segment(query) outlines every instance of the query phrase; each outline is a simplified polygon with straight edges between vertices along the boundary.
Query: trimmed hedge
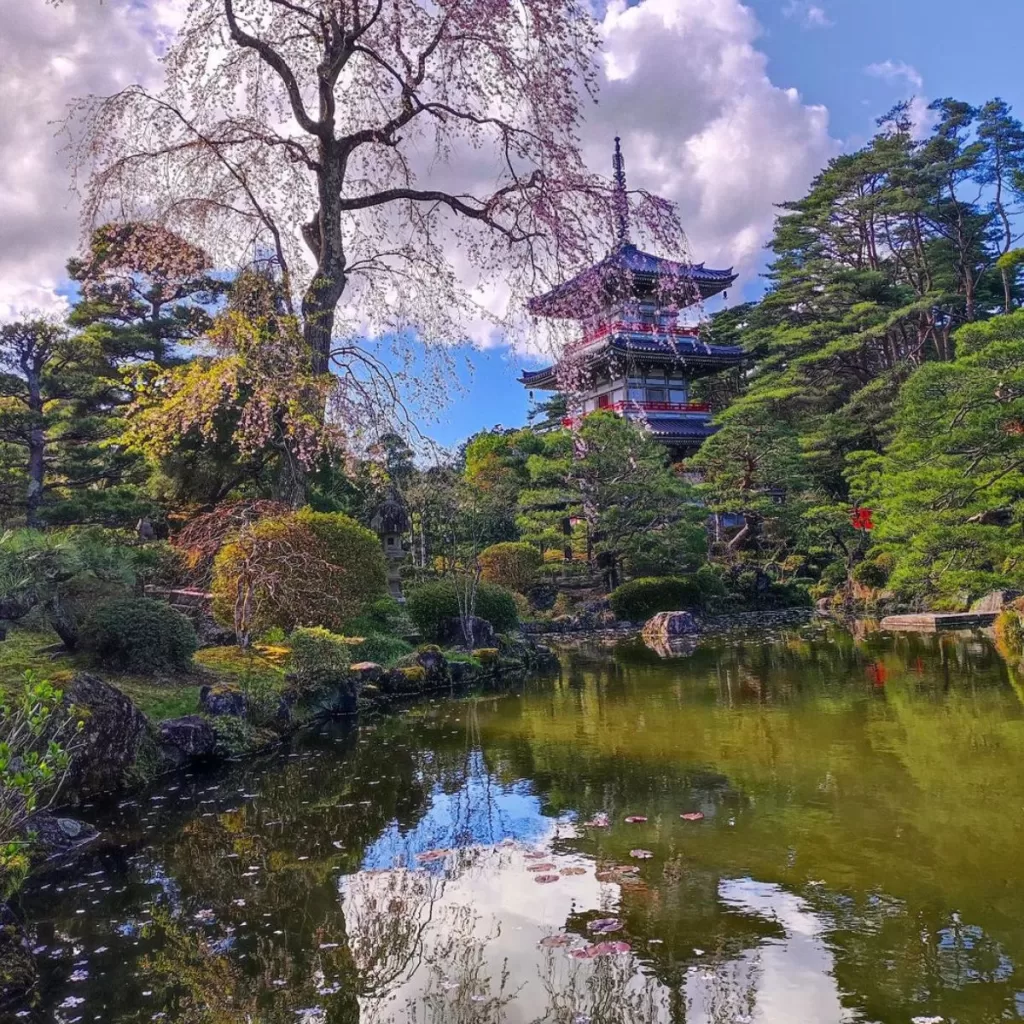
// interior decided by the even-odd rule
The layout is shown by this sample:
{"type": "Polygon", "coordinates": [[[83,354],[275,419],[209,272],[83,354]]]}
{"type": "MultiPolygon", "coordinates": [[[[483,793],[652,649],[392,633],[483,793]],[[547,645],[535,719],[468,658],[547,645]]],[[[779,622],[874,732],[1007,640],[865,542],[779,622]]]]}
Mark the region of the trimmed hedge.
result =
{"type": "MultiPolygon", "coordinates": [[[[440,580],[422,584],[407,594],[406,610],[426,640],[435,641],[441,638],[444,626],[452,619],[459,617],[460,611],[454,583],[450,580],[440,580]]],[[[519,620],[515,601],[512,593],[504,588],[480,581],[477,590],[475,612],[477,617],[487,620],[497,632],[506,632],[516,628],[519,620]]]]}
{"type": "Polygon", "coordinates": [[[365,661],[374,662],[386,667],[390,666],[415,649],[410,644],[400,638],[377,633],[368,635],[358,642],[354,642],[351,649],[353,658],[356,662],[365,661]]]}
{"type": "Polygon", "coordinates": [[[339,682],[349,677],[352,658],[351,648],[344,638],[326,629],[319,627],[297,628],[290,637],[291,655],[291,670],[303,688],[313,689],[339,682]]]}
{"type": "Polygon", "coordinates": [[[619,586],[609,596],[610,605],[617,618],[629,621],[643,621],[660,612],[684,610],[698,608],[702,605],[702,591],[697,580],[678,577],[648,577],[633,580],[619,586]]]}
{"type": "Polygon", "coordinates": [[[108,601],[98,606],[86,619],[82,632],[82,644],[105,667],[121,671],[147,673],[156,671],[189,670],[197,645],[196,633],[189,619],[166,603],[146,598],[122,598],[108,601]]]}

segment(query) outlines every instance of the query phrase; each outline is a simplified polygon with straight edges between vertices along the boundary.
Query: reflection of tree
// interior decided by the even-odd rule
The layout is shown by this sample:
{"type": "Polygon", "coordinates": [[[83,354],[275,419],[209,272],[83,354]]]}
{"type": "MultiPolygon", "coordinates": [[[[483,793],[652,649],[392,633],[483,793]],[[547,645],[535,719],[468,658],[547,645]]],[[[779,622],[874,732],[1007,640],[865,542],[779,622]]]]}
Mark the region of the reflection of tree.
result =
{"type": "Polygon", "coordinates": [[[580,1021],[588,1021],[592,1024],[666,1024],[671,1020],[676,1024],[683,1024],[684,1017],[674,1018],[671,1014],[670,994],[655,977],[636,973],[636,964],[631,956],[610,956],[584,962],[568,960],[558,951],[550,951],[540,971],[540,977],[546,993],[548,1007],[532,1024],[576,1024],[580,1021]]]}
{"type": "Polygon", "coordinates": [[[351,956],[359,976],[359,994],[369,998],[380,998],[412,975],[422,961],[424,938],[433,920],[435,906],[444,889],[444,878],[429,872],[399,870],[364,872],[346,880],[344,896],[345,916],[351,956]]]}

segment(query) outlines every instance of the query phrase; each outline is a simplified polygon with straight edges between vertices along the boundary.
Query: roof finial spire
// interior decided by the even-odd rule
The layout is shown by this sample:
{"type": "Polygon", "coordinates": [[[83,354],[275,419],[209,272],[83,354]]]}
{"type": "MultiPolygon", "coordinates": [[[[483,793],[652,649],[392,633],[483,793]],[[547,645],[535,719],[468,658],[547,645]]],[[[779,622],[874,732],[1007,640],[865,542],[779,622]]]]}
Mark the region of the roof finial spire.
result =
{"type": "Polygon", "coordinates": [[[630,240],[628,201],[626,187],[625,165],[620,146],[620,138],[615,136],[615,150],[613,159],[614,181],[613,205],[616,223],[616,245],[628,244],[630,240]]]}

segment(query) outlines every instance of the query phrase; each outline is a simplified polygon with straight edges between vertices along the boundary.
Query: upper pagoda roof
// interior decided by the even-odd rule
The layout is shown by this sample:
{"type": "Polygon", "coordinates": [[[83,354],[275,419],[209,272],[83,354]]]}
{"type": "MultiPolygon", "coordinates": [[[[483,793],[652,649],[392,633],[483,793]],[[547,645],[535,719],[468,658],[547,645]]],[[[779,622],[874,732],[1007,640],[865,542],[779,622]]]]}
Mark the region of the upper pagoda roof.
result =
{"type": "Polygon", "coordinates": [[[527,304],[528,311],[534,315],[568,319],[587,319],[593,316],[595,299],[606,302],[629,299],[653,299],[662,307],[674,305],[681,309],[720,293],[732,284],[737,276],[731,268],[724,270],[706,268],[703,263],[689,264],[663,258],[646,252],[629,242],[620,242],[610,254],[596,264],[544,294],[530,299],[527,304]]]}
{"type": "Polygon", "coordinates": [[[530,299],[527,304],[528,311],[535,315],[566,319],[591,319],[597,311],[595,305],[603,306],[631,299],[654,300],[660,308],[674,307],[681,309],[720,293],[731,285],[737,276],[731,269],[721,270],[706,268],[703,263],[693,264],[663,258],[641,250],[631,242],[624,158],[621,151],[620,139],[616,137],[613,161],[614,185],[612,199],[615,215],[616,245],[604,259],[542,295],[530,299]]]}

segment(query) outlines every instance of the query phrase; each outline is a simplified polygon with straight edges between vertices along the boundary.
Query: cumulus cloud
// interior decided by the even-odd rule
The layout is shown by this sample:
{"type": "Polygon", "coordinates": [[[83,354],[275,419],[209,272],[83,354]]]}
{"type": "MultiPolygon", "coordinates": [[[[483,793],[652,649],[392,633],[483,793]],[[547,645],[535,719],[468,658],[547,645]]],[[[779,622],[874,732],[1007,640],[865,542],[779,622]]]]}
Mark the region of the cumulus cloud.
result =
{"type": "Polygon", "coordinates": [[[783,14],[786,18],[797,21],[806,29],[831,27],[833,23],[824,8],[807,0],[788,0],[783,9],[783,14]]]}
{"type": "MultiPolygon", "coordinates": [[[[622,135],[630,183],[667,196],[678,203],[695,259],[722,266],[735,265],[748,281],[760,268],[778,202],[797,197],[838,145],[829,135],[827,109],[804,102],[796,91],[771,82],[764,55],[756,46],[760,28],[751,10],[737,0],[643,0],[629,7],[624,0],[611,0],[601,24],[605,46],[600,104],[591,110],[584,132],[585,155],[592,168],[609,173],[613,136],[622,135]]],[[[40,0],[0,0],[5,38],[5,55],[0,75],[0,319],[28,308],[58,304],[64,264],[78,242],[77,212],[69,186],[69,172],[54,125],[73,96],[114,91],[134,81],[155,87],[160,81],[159,55],[183,14],[187,0],[69,0],[55,8],[40,0]]]]}
{"type": "Polygon", "coordinates": [[[179,14],[179,0],[163,0],[147,8],[114,0],[71,0],[54,7],[41,0],[0,0],[0,22],[3,26],[3,56],[0,67],[0,319],[7,319],[27,310],[59,308],[63,303],[58,293],[66,260],[76,248],[78,237],[77,208],[69,188],[70,175],[58,130],[68,102],[78,95],[112,92],[136,81],[149,83],[159,79],[158,55],[179,14]]]}
{"type": "Polygon", "coordinates": [[[694,258],[711,266],[735,266],[747,280],[759,270],[776,211],[773,204],[800,197],[812,177],[838,148],[828,131],[828,110],[804,102],[796,90],[775,85],[767,75],[766,56],[755,46],[760,28],[751,10],[736,0],[645,0],[630,7],[622,0],[612,0],[603,19],[605,77],[598,111],[588,126],[586,137],[588,163],[601,170],[609,166],[612,135],[622,135],[630,184],[644,187],[677,202],[694,258]]]}

